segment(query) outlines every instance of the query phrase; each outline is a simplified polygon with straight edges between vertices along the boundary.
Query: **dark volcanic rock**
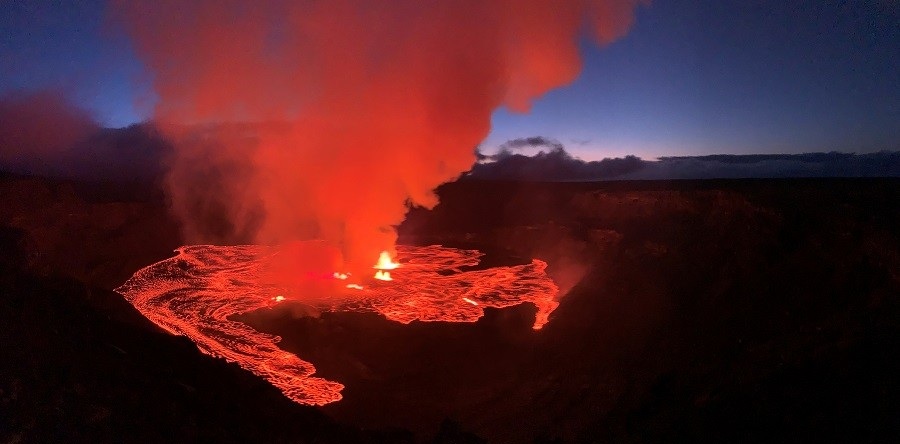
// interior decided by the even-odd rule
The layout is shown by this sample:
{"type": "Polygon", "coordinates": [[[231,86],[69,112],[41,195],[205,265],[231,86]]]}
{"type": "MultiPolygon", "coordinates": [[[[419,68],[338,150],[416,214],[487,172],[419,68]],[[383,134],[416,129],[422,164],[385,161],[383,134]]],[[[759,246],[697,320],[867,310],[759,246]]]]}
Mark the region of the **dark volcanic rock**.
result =
{"type": "Polygon", "coordinates": [[[475,324],[421,323],[402,325],[366,313],[331,313],[312,318],[283,309],[254,312],[240,317],[257,328],[284,336],[281,346],[315,363],[321,375],[346,383],[345,400],[318,410],[293,404],[272,387],[235,366],[200,354],[188,340],[163,334],[111,290],[138,268],[167,256],[178,243],[177,228],[167,217],[162,197],[148,191],[7,177],[0,183],[0,268],[0,351],[0,432],[6,441],[302,441],[333,442],[434,440],[449,442],[557,442],[896,442],[900,436],[900,225],[900,180],[817,180],[579,183],[462,182],[440,188],[441,203],[431,212],[415,210],[400,228],[401,242],[479,248],[492,265],[511,264],[536,256],[550,262],[549,273],[569,290],[543,331],[529,330],[535,307],[527,305],[488,312],[475,324]]]}

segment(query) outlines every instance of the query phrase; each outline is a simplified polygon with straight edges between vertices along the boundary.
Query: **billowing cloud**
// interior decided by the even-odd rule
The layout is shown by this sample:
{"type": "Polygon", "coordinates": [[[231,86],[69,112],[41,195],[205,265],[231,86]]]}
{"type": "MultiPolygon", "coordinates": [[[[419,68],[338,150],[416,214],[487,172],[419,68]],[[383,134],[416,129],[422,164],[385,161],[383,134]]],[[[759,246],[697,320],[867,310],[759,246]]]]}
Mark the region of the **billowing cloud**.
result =
{"type": "Polygon", "coordinates": [[[501,106],[525,112],[534,98],[574,80],[580,71],[579,39],[585,31],[600,43],[609,42],[628,31],[637,0],[468,0],[446,1],[396,0],[207,1],[115,1],[115,13],[132,33],[138,52],[153,73],[154,87],[160,98],[154,116],[177,149],[168,177],[169,194],[191,241],[283,243],[306,238],[322,238],[341,247],[350,268],[368,268],[380,250],[393,249],[395,226],[401,222],[409,205],[432,207],[438,202],[433,189],[469,170],[476,158],[471,149],[488,136],[492,111],[501,106]]]}

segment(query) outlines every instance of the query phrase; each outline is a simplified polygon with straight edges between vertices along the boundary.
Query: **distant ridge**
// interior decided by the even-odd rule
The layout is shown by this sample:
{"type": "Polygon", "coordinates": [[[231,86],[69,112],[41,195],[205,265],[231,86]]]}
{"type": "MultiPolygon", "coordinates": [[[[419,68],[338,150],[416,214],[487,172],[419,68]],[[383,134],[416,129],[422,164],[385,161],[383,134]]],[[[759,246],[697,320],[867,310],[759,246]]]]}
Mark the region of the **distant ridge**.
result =
{"type": "MultiPolygon", "coordinates": [[[[843,152],[816,152],[797,154],[758,154],[736,155],[721,154],[697,156],[668,156],[646,161],[635,155],[591,161],[585,161],[571,155],[559,141],[543,137],[529,137],[510,141],[502,145],[498,153],[489,156],[476,150],[477,163],[462,179],[558,181],[708,179],[835,177],[900,177],[900,151],[884,151],[860,154],[843,152]],[[524,148],[540,148],[537,153],[529,156],[515,151],[524,148]]],[[[76,141],[53,157],[37,157],[0,165],[0,172],[67,178],[99,180],[158,180],[164,173],[164,159],[173,147],[150,122],[117,129],[101,128],[76,141]]],[[[194,130],[202,135],[205,127],[199,127],[194,130]]]]}
{"type": "Polygon", "coordinates": [[[781,178],[824,177],[900,177],[900,151],[884,151],[861,154],[841,152],[818,152],[798,154],[770,154],[679,156],[661,157],[655,161],[644,160],[636,156],[627,156],[619,158],[607,158],[596,161],[585,161],[573,156],[557,141],[540,137],[512,140],[503,145],[498,153],[493,155],[477,154],[478,162],[465,177],[476,179],[562,181],[700,179],[781,178]],[[548,148],[530,156],[512,151],[524,147],[548,148]]]}

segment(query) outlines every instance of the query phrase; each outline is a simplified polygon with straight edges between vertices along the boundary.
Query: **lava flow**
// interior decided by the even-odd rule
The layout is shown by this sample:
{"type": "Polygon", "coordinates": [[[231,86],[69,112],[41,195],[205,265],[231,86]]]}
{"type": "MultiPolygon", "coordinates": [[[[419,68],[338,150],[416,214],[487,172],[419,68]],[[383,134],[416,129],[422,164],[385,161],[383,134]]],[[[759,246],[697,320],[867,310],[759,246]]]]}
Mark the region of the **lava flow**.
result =
{"type": "Polygon", "coordinates": [[[343,384],[313,376],[316,367],[296,356],[277,347],[280,337],[256,331],[245,324],[228,319],[232,316],[294,300],[312,306],[320,311],[374,311],[391,320],[405,324],[415,321],[475,322],[483,316],[485,307],[501,308],[529,302],[538,308],[533,328],[537,330],[547,323],[549,315],[557,306],[558,287],[545,273],[547,263],[535,259],[529,264],[469,271],[462,271],[462,267],[477,265],[482,254],[477,251],[433,246],[423,247],[397,246],[397,264],[385,252],[376,266],[376,278],[362,283],[347,283],[348,275],[337,272],[332,276],[308,278],[321,287],[323,279],[330,290],[326,297],[303,294],[303,288],[291,288],[263,282],[260,278],[271,261],[277,260],[277,249],[263,246],[221,246],[199,245],[178,248],[176,256],[141,269],[117,290],[146,317],[172,334],[188,336],[204,353],[231,361],[267,380],[291,399],[301,404],[322,405],[340,400],[343,384]]]}

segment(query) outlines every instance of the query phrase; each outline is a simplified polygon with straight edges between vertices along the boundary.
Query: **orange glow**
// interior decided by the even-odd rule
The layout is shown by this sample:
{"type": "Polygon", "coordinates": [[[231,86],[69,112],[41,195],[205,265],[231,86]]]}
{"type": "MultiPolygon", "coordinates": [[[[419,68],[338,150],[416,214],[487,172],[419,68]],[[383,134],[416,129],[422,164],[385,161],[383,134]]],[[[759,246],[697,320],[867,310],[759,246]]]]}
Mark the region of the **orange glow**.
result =
{"type": "Polygon", "coordinates": [[[375,279],[383,281],[392,281],[393,279],[389,271],[386,271],[397,269],[401,264],[394,262],[390,255],[387,251],[382,251],[376,264],[373,268],[377,270],[374,276],[375,279]]]}
{"type": "Polygon", "coordinates": [[[380,270],[392,270],[398,268],[401,264],[394,262],[390,255],[387,251],[381,251],[377,264],[373,268],[380,270]]]}
{"type": "MultiPolygon", "coordinates": [[[[116,290],[147,318],[168,332],[190,338],[203,353],[237,363],[243,368],[267,380],[295,402],[311,405],[322,405],[340,400],[343,384],[314,376],[315,368],[311,363],[278,347],[279,337],[258,331],[230,318],[235,315],[273,307],[272,301],[299,301],[320,311],[374,311],[389,320],[405,324],[412,322],[474,322],[483,316],[485,307],[502,308],[525,303],[538,307],[533,329],[543,328],[557,305],[558,286],[545,274],[546,263],[535,259],[529,264],[462,272],[460,268],[479,264],[480,252],[436,246],[420,247],[397,246],[397,257],[404,265],[395,271],[392,281],[366,287],[332,278],[331,274],[307,273],[297,269],[298,279],[293,281],[267,281],[265,271],[286,258],[278,249],[262,246],[182,246],[174,257],[143,268],[116,290]],[[317,294],[323,287],[332,289],[327,295],[317,294]]],[[[294,246],[302,250],[303,243],[294,246]]]]}

